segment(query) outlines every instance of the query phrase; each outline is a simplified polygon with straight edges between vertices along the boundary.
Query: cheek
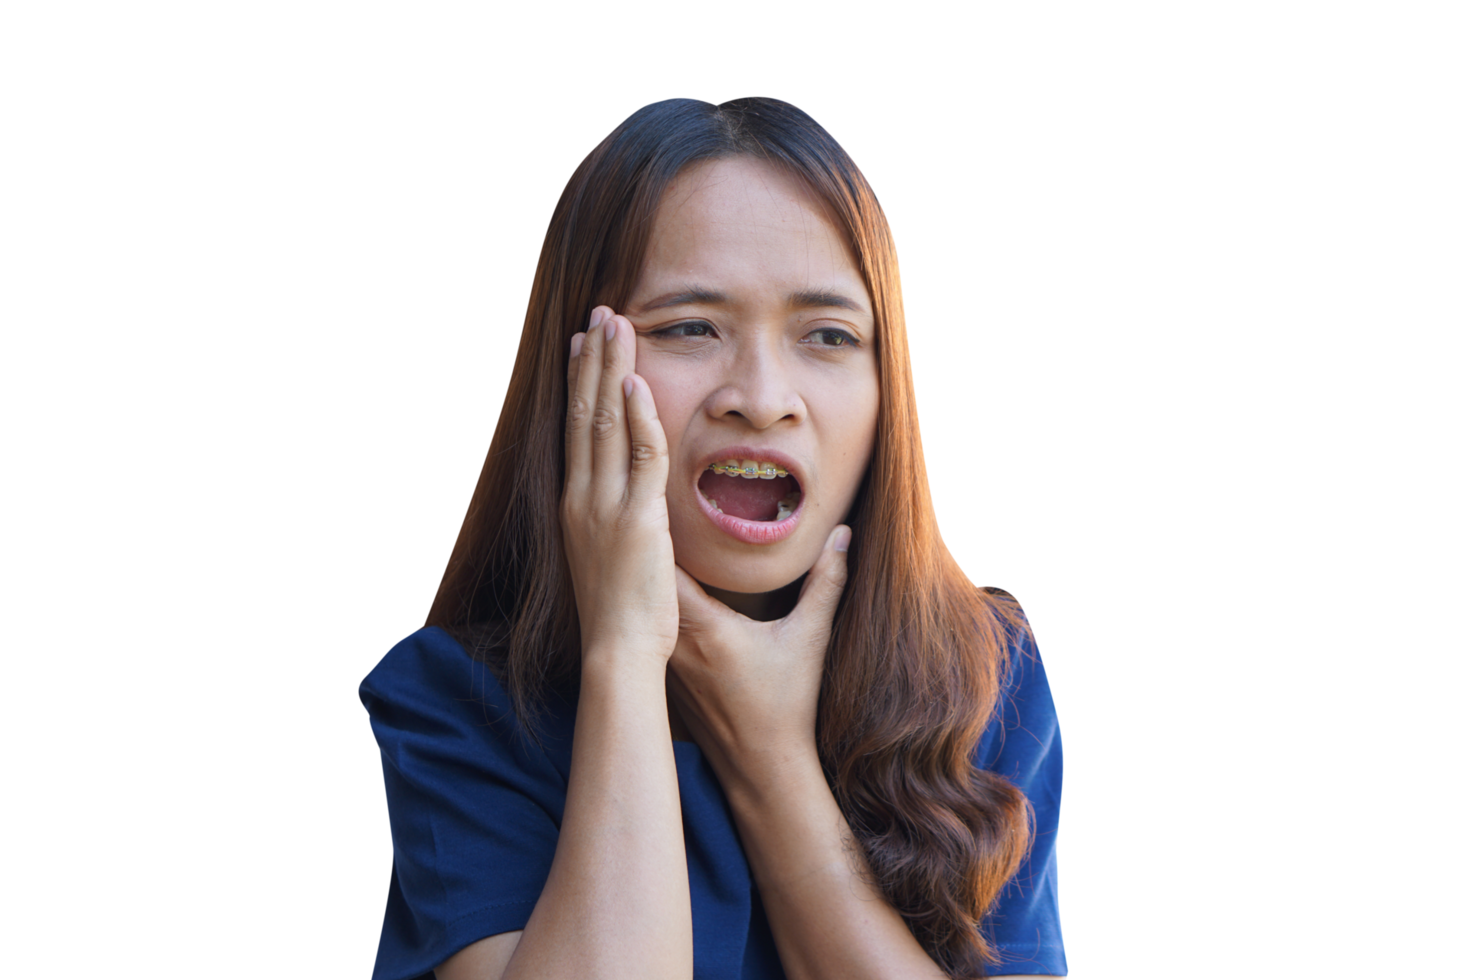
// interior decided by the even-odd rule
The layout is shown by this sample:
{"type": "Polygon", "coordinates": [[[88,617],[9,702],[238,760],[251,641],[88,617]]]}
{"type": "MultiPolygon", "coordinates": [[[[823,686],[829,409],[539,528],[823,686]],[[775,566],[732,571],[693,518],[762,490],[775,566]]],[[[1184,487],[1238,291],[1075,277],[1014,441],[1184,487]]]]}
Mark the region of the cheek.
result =
{"type": "Polygon", "coordinates": [[[848,385],[833,391],[824,399],[822,409],[823,424],[821,436],[831,473],[839,477],[839,486],[833,486],[849,504],[867,471],[876,442],[879,407],[879,391],[876,377],[864,378],[861,386],[848,385]]]}
{"type": "Polygon", "coordinates": [[[653,397],[659,420],[667,441],[671,466],[670,477],[674,477],[674,465],[679,455],[678,450],[693,417],[699,408],[699,395],[684,380],[666,371],[660,371],[657,366],[640,364],[638,372],[648,384],[653,397]]]}
{"type": "Polygon", "coordinates": [[[686,371],[680,372],[678,363],[669,363],[669,359],[649,359],[640,356],[633,369],[648,385],[648,391],[653,392],[653,406],[659,409],[659,418],[665,429],[675,425],[682,429],[688,424],[689,415],[700,397],[686,371]]]}
{"type": "Polygon", "coordinates": [[[875,443],[874,434],[870,428],[856,431],[857,437],[848,440],[842,447],[842,458],[836,462],[833,470],[840,473],[840,487],[835,488],[831,502],[834,506],[831,516],[833,523],[847,520],[860,488],[871,469],[872,455],[875,443]]]}

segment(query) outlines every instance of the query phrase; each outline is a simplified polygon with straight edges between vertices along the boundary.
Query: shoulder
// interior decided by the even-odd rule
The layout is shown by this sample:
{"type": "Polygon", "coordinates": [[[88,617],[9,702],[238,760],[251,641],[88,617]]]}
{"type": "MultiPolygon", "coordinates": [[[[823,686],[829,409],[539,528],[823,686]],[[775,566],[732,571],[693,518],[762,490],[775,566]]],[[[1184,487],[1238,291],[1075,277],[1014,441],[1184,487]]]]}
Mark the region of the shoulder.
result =
{"type": "Polygon", "coordinates": [[[388,754],[396,764],[407,747],[443,761],[455,754],[484,759],[488,754],[503,755],[519,764],[537,767],[549,763],[559,770],[569,769],[573,722],[576,717],[576,692],[551,692],[537,716],[539,741],[522,724],[509,695],[489,665],[470,656],[465,647],[437,626],[419,628],[389,647],[357,685],[357,700],[365,712],[380,754],[388,754]]]}
{"type": "Polygon", "coordinates": [[[486,665],[473,659],[458,640],[439,627],[425,627],[405,638],[392,648],[362,682],[359,694],[370,713],[377,708],[406,700],[413,701],[425,697],[486,697],[499,700],[505,699],[504,690],[486,665]]]}
{"type": "Polygon", "coordinates": [[[1061,751],[1059,726],[1046,672],[1031,626],[1015,597],[1001,588],[988,587],[981,590],[991,602],[1006,638],[1006,663],[1003,668],[1001,692],[993,714],[977,748],[976,762],[1019,783],[1032,781],[1041,774],[1038,767],[1050,770],[1047,775],[1059,778],[1061,751]]]}
{"type": "MultiPolygon", "coordinates": [[[[992,649],[997,649],[1002,659],[998,665],[999,697],[993,720],[999,718],[1013,703],[1038,685],[1045,689],[1046,677],[1031,624],[1019,602],[1009,591],[988,585],[978,590],[988,613],[988,620],[980,627],[989,633],[992,649]]],[[[1049,691],[1045,702],[1050,704],[1049,691]]]]}

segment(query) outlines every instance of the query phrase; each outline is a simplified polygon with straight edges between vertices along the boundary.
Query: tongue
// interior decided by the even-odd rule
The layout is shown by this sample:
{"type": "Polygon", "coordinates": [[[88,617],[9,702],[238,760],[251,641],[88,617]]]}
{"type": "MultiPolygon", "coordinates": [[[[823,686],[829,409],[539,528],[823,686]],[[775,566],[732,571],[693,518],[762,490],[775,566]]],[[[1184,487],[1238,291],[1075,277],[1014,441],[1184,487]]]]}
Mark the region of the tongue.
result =
{"type": "Polygon", "coordinates": [[[779,477],[769,480],[727,476],[706,470],[698,482],[699,491],[715,502],[723,513],[742,519],[756,521],[771,521],[776,518],[779,501],[798,488],[792,477],[779,477]]]}

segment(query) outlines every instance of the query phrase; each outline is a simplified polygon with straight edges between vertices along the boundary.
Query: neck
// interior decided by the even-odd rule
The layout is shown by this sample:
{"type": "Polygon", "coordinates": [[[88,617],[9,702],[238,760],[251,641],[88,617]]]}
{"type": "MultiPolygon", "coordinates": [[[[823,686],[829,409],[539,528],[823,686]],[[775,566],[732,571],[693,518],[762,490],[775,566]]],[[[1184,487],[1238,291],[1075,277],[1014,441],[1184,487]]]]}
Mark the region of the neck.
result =
{"type": "Polygon", "coordinates": [[[724,590],[701,584],[707,594],[721,602],[734,611],[754,620],[764,622],[782,618],[793,610],[797,602],[805,576],[769,593],[743,593],[724,590]]]}

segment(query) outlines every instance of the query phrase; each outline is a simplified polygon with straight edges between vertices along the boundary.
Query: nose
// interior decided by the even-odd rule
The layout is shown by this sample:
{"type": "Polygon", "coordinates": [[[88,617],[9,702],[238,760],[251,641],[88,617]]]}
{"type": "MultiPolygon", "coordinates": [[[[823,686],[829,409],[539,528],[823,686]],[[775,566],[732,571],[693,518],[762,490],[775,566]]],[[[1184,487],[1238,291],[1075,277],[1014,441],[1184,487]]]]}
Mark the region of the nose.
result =
{"type": "Polygon", "coordinates": [[[710,417],[720,421],[742,420],[756,430],[764,430],[783,422],[799,423],[806,418],[806,408],[791,371],[778,352],[771,350],[764,344],[754,344],[744,347],[729,361],[718,386],[706,401],[706,411],[710,417]]]}

